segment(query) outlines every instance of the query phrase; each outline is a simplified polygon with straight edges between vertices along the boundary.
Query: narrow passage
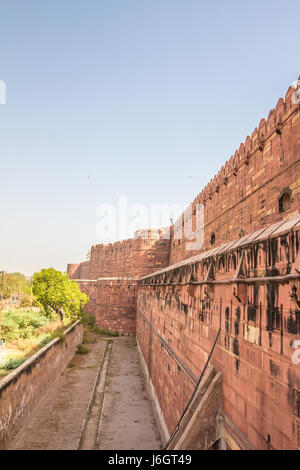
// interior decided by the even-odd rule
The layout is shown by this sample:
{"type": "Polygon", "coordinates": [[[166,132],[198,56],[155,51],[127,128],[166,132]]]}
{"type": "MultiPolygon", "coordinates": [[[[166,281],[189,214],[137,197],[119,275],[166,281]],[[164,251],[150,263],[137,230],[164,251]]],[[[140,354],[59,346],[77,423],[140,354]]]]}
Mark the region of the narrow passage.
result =
{"type": "Polygon", "coordinates": [[[138,358],[135,339],[131,337],[124,337],[108,339],[89,333],[88,354],[82,355],[76,354],[33,414],[30,421],[21,431],[13,449],[39,450],[44,449],[48,450],[105,449],[117,450],[128,449],[160,449],[161,441],[153,413],[152,406],[147,393],[138,358]]]}
{"type": "Polygon", "coordinates": [[[145,449],[160,449],[161,441],[154,416],[151,403],[148,397],[137,353],[137,350],[134,339],[130,337],[119,340],[114,342],[112,356],[108,376],[104,401],[102,417],[100,426],[99,445],[100,449],[136,450],[145,449]]]}

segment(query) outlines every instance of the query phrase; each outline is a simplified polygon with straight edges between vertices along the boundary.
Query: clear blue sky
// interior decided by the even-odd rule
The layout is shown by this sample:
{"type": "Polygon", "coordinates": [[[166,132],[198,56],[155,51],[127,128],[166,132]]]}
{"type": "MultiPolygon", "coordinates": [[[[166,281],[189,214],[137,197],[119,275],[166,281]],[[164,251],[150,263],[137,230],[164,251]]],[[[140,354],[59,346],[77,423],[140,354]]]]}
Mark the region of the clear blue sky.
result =
{"type": "Polygon", "coordinates": [[[7,104],[0,106],[0,185],[1,217],[0,270],[19,271],[29,274],[44,267],[53,266],[64,271],[67,263],[84,260],[89,246],[96,242],[97,206],[102,203],[116,203],[119,195],[127,195],[129,203],[189,203],[196,196],[276,103],[299,74],[300,2],[296,1],[263,0],[259,1],[143,0],[0,0],[0,79],[7,84],[7,104]]]}

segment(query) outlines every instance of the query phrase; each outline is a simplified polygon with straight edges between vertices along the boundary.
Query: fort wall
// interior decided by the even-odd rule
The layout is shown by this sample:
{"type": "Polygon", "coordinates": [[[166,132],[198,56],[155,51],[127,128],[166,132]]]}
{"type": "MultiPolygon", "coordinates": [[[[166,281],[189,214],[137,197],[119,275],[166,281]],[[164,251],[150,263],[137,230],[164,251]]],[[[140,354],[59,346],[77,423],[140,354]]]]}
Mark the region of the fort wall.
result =
{"type": "Polygon", "coordinates": [[[156,269],[162,268],[168,265],[169,261],[169,240],[139,238],[135,239],[131,239],[107,245],[96,245],[91,248],[90,269],[90,278],[95,279],[107,277],[140,277],[149,273],[156,269]]]}
{"type": "Polygon", "coordinates": [[[173,432],[207,362],[223,373],[222,400],[225,439],[228,448],[255,449],[297,449],[300,445],[300,366],[291,360],[295,351],[291,345],[300,337],[300,278],[297,272],[300,262],[300,214],[294,219],[262,229],[238,242],[220,247],[144,278],[139,281],[137,304],[137,338],[162,415],[169,434],[173,432]],[[293,292],[299,292],[299,300],[294,299],[293,292]]]}
{"type": "Polygon", "coordinates": [[[90,261],[80,263],[76,264],[68,264],[67,268],[67,272],[69,276],[70,279],[90,279],[90,261]]]}
{"type": "MultiPolygon", "coordinates": [[[[299,105],[293,103],[295,88],[289,88],[285,98],[279,100],[275,108],[271,110],[267,119],[262,119],[259,125],[226,163],[219,172],[207,185],[192,203],[193,211],[193,225],[194,231],[196,226],[195,215],[195,204],[204,204],[204,219],[205,223],[204,250],[210,248],[212,234],[215,245],[239,238],[266,225],[274,223],[300,210],[300,118],[299,105]],[[290,207],[279,209],[279,200],[286,192],[290,193],[290,207]]],[[[174,263],[194,255],[196,252],[186,250],[186,240],[176,240],[172,237],[171,243],[170,264],[174,263]]],[[[182,216],[176,223],[184,227],[184,221],[182,216]]]]}

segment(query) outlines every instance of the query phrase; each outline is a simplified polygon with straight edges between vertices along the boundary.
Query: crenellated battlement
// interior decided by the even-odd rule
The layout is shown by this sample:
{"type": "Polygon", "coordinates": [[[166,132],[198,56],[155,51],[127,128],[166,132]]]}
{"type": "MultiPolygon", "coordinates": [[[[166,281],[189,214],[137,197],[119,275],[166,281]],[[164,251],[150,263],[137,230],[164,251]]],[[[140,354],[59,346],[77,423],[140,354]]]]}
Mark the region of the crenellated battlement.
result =
{"type": "Polygon", "coordinates": [[[153,230],[147,229],[136,232],[135,238],[120,241],[108,244],[98,244],[91,247],[90,261],[84,263],[68,265],[68,269],[69,277],[73,279],[96,279],[110,277],[139,277],[160,268],[167,266],[169,261],[169,241],[162,238],[163,230],[153,230]]]}
{"type": "MultiPolygon", "coordinates": [[[[295,88],[290,87],[287,92],[285,98],[279,99],[275,108],[270,111],[267,119],[262,119],[259,125],[224,165],[192,202],[193,210],[193,226],[195,231],[195,204],[204,204],[204,243],[203,250],[207,250],[211,245],[212,235],[215,243],[223,243],[259,229],[263,225],[275,223],[297,212],[300,208],[300,105],[294,103],[295,88]],[[290,204],[282,207],[280,202],[283,192],[290,193],[290,204]]],[[[171,243],[170,263],[174,263],[198,253],[186,250],[186,241],[183,233],[183,239],[180,243],[172,238],[171,243]]],[[[184,219],[183,214],[180,218],[184,228],[184,219]]]]}
{"type": "MultiPolygon", "coordinates": [[[[257,152],[263,152],[268,141],[275,135],[281,135],[283,131],[284,126],[294,114],[299,113],[299,104],[294,104],[293,99],[295,92],[295,87],[289,87],[284,98],[279,99],[275,108],[270,111],[267,119],[263,118],[260,122],[258,127],[254,130],[251,136],[248,135],[245,142],[241,143],[239,148],[226,162],[218,173],[209,181],[205,187],[196,197],[193,203],[204,203],[212,197],[213,193],[218,193],[222,185],[228,186],[231,178],[236,177],[239,170],[244,166],[248,167],[252,158],[256,156],[257,152]]],[[[296,89],[300,91],[300,86],[296,89]]]]}

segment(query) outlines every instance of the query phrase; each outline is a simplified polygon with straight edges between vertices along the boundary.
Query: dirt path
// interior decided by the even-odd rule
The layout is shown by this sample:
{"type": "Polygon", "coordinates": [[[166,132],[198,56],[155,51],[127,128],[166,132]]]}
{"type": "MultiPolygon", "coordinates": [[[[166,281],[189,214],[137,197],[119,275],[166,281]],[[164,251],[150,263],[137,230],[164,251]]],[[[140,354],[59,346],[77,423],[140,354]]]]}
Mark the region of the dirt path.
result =
{"type": "Polygon", "coordinates": [[[133,338],[115,338],[111,344],[106,340],[93,337],[91,343],[86,345],[90,352],[85,355],[76,355],[54,385],[18,438],[13,449],[27,449],[68,450],[96,448],[101,449],[159,449],[161,443],[151,406],[144,384],[138,360],[136,347],[133,338]]]}
{"type": "Polygon", "coordinates": [[[148,397],[137,354],[137,349],[133,338],[127,338],[114,342],[110,367],[108,375],[100,430],[99,449],[116,449],[121,450],[126,449],[131,450],[148,449],[152,450],[160,448],[161,440],[156,424],[151,404],[148,397]]]}

